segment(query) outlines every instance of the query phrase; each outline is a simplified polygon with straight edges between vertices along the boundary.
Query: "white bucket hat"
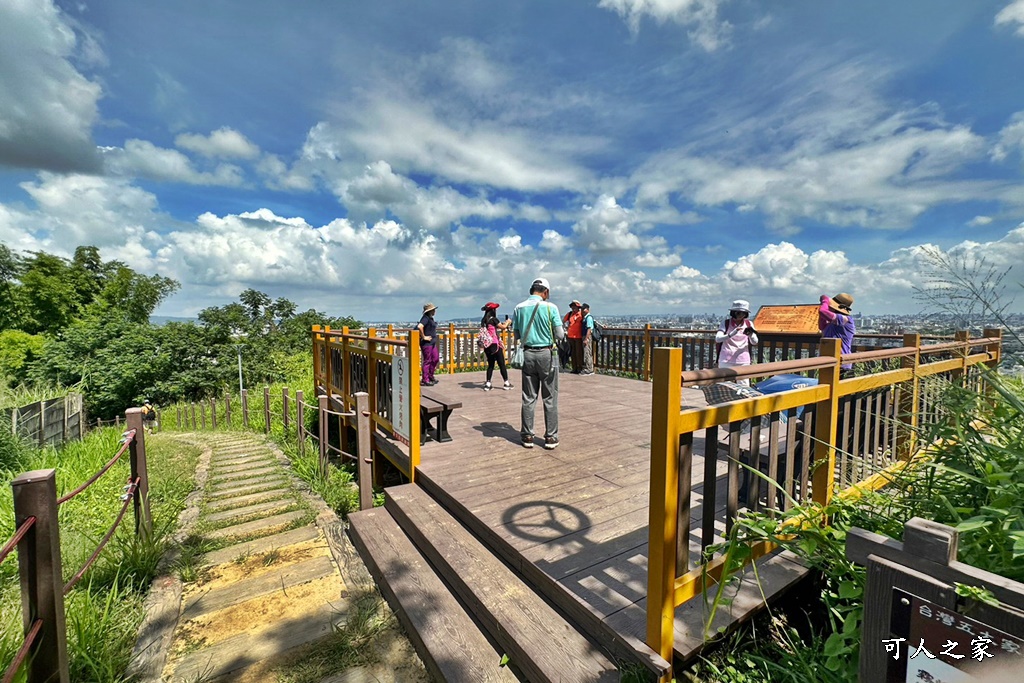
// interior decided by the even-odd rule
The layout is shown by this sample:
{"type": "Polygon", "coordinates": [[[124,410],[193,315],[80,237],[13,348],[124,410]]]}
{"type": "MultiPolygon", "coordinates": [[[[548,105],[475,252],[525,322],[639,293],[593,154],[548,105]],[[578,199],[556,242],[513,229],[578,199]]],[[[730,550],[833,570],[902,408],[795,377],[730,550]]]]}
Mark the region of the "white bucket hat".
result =
{"type": "Polygon", "coordinates": [[[745,300],[734,300],[730,309],[730,311],[741,311],[750,314],[749,302],[745,300]]]}

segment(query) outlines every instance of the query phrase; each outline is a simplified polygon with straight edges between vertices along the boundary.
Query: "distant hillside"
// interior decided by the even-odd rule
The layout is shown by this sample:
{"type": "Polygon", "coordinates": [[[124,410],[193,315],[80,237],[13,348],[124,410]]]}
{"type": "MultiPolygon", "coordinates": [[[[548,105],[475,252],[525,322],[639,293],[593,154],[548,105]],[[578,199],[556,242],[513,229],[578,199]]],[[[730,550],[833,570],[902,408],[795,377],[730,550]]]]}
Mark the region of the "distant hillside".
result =
{"type": "Polygon", "coordinates": [[[173,322],[197,322],[197,318],[185,317],[163,316],[152,315],[149,319],[150,323],[154,325],[161,326],[173,322]]]}

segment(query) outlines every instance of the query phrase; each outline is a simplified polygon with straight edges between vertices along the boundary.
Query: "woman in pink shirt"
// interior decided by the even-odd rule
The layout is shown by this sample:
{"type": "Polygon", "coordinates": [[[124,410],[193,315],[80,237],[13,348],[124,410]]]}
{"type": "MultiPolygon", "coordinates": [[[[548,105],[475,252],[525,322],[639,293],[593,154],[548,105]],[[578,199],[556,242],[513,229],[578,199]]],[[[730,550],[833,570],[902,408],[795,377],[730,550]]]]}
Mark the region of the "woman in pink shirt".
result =
{"type": "MultiPolygon", "coordinates": [[[[730,309],[730,317],[721,324],[716,334],[715,340],[718,347],[718,368],[727,368],[751,365],[752,360],[752,346],[758,343],[757,333],[748,318],[750,313],[749,304],[746,300],[735,300],[730,309]]],[[[734,380],[740,384],[749,386],[749,379],[734,380]]]]}

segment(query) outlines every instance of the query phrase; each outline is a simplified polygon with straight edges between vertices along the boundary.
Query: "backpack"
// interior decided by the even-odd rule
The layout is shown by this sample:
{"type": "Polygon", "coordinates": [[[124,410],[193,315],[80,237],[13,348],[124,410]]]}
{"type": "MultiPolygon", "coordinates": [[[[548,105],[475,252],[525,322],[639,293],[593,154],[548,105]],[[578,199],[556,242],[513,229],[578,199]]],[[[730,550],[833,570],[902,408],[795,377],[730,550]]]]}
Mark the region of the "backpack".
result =
{"type": "Polygon", "coordinates": [[[591,329],[591,337],[593,341],[598,342],[600,341],[603,335],[603,326],[598,323],[594,320],[592,316],[589,316],[592,324],[591,329]]]}
{"type": "Polygon", "coordinates": [[[477,344],[481,350],[485,350],[496,343],[498,343],[492,337],[487,326],[481,326],[478,332],[477,339],[477,344]]]}

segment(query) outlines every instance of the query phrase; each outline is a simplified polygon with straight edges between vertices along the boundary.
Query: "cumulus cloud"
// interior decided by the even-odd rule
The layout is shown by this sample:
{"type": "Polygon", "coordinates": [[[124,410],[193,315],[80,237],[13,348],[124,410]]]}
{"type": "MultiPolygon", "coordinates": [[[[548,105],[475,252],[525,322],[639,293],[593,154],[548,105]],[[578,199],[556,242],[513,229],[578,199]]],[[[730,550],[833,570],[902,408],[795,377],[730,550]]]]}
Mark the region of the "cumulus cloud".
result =
{"type": "Polygon", "coordinates": [[[599,7],[613,11],[623,18],[634,35],[638,33],[642,19],[648,17],[660,24],[671,22],[690,28],[689,38],[706,51],[714,51],[726,43],[733,27],[730,23],[719,17],[718,9],[724,0],[600,0],[599,7]]]}
{"type": "Polygon", "coordinates": [[[672,267],[680,265],[682,260],[680,256],[674,253],[656,254],[650,252],[647,252],[634,258],[635,265],[642,267],[655,267],[659,268],[672,267]]]}
{"type": "Polygon", "coordinates": [[[984,226],[993,222],[993,218],[988,216],[979,215],[967,222],[967,226],[974,227],[984,226]]]}
{"type": "Polygon", "coordinates": [[[1001,130],[997,142],[993,147],[990,153],[991,158],[996,161],[1002,161],[1012,154],[1024,155],[1024,111],[1014,114],[1007,125],[1001,130]]]}
{"type": "Polygon", "coordinates": [[[995,26],[1008,25],[1014,29],[1015,35],[1024,37],[1024,0],[1014,0],[997,14],[995,18],[995,26]]]}
{"type": "MultiPolygon", "coordinates": [[[[51,1],[13,0],[0,4],[0,93],[0,165],[41,169],[59,172],[97,172],[100,168],[100,160],[92,140],[91,129],[97,119],[101,86],[79,72],[73,63],[79,48],[75,32],[67,18],[51,1]]],[[[100,60],[98,45],[89,41],[85,57],[94,62],[100,60]]]]}
{"type": "Polygon", "coordinates": [[[176,150],[161,148],[148,141],[135,139],[128,139],[123,148],[103,148],[107,171],[114,175],[128,177],[141,177],[158,181],[179,182],[196,185],[235,186],[243,185],[244,178],[242,170],[237,166],[225,163],[219,164],[210,171],[198,171],[187,156],[176,150]]]}
{"type": "Polygon", "coordinates": [[[271,189],[298,192],[312,191],[316,186],[314,179],[309,173],[301,170],[295,166],[289,167],[278,155],[266,154],[260,159],[255,168],[257,173],[261,176],[266,186],[271,189]]]}
{"type": "Polygon", "coordinates": [[[208,136],[192,133],[181,133],[175,139],[175,145],[179,147],[202,155],[206,157],[217,158],[256,159],[260,152],[259,147],[246,138],[243,134],[229,127],[223,127],[212,132],[208,136]]]}
{"type": "Polygon", "coordinates": [[[633,232],[630,212],[618,204],[615,198],[607,195],[603,195],[591,206],[584,206],[583,215],[573,227],[575,242],[579,247],[595,253],[603,253],[636,250],[641,248],[641,239],[633,232]]]}

